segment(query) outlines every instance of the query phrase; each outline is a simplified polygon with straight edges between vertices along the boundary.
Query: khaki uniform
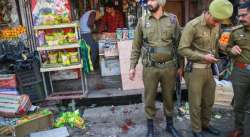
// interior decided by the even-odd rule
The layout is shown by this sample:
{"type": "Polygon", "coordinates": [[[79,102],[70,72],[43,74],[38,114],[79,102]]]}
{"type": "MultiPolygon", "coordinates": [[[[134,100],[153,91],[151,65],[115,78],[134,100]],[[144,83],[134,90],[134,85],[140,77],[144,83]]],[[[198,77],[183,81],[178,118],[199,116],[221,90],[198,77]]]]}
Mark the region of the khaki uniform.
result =
{"type": "Polygon", "coordinates": [[[249,137],[250,135],[250,130],[249,132],[250,127],[250,27],[244,27],[242,26],[232,32],[230,40],[228,50],[227,48],[228,53],[232,55],[235,63],[239,63],[248,64],[249,66],[248,68],[240,68],[237,66],[234,67],[232,74],[232,83],[234,91],[234,102],[235,122],[235,128],[238,129],[244,129],[244,137],[249,137]],[[242,50],[241,55],[237,55],[235,56],[230,52],[232,47],[236,45],[238,45],[242,50]]]}
{"type": "Polygon", "coordinates": [[[203,64],[203,56],[210,53],[211,54],[217,55],[218,48],[217,47],[217,41],[219,34],[219,27],[211,27],[207,25],[204,17],[204,13],[198,17],[187,23],[183,31],[178,50],[179,54],[193,62],[193,68],[191,72],[185,72],[185,78],[188,89],[188,94],[190,109],[191,120],[192,128],[194,132],[201,132],[203,126],[205,129],[209,124],[211,118],[212,112],[212,107],[214,103],[215,93],[215,88],[216,84],[213,78],[211,64],[203,64]]]}
{"type": "Polygon", "coordinates": [[[175,15],[168,13],[164,13],[158,20],[150,14],[146,16],[139,19],[137,26],[135,30],[135,38],[134,38],[130,62],[131,60],[130,68],[134,69],[136,66],[141,55],[142,58],[143,70],[143,79],[145,90],[144,98],[145,100],[145,111],[147,119],[153,119],[155,115],[156,111],[155,106],[155,101],[157,93],[158,84],[161,84],[163,98],[164,108],[164,112],[167,117],[172,117],[173,109],[173,95],[174,91],[176,74],[177,70],[175,66],[175,62],[173,60],[172,45],[173,47],[173,39],[178,40],[180,36],[180,29],[179,24],[175,15]],[[150,61],[149,57],[145,51],[145,47],[146,45],[151,48],[150,53],[150,61]]]}

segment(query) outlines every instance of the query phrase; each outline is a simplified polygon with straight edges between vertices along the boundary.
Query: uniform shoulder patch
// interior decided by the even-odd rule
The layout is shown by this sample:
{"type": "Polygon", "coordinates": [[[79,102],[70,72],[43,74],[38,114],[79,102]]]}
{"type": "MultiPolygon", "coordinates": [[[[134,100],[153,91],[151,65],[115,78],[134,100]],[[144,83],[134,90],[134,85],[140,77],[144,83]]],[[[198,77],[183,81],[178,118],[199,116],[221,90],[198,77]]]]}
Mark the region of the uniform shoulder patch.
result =
{"type": "Polygon", "coordinates": [[[191,24],[194,26],[195,26],[200,23],[200,20],[196,18],[196,19],[191,20],[190,23],[191,24]]]}
{"type": "Polygon", "coordinates": [[[168,16],[169,14],[171,24],[176,24],[177,20],[177,16],[171,13],[168,13],[168,16]]]}

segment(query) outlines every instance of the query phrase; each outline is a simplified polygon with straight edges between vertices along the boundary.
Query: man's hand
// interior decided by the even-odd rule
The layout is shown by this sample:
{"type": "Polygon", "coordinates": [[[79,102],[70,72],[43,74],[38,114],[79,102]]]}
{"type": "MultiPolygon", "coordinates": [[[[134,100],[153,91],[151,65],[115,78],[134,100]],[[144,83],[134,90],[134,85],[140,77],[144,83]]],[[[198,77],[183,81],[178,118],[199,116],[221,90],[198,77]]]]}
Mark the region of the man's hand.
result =
{"type": "Polygon", "coordinates": [[[134,69],[130,69],[129,74],[129,79],[133,81],[135,76],[136,70],[134,69]]]}
{"type": "Polygon", "coordinates": [[[177,77],[178,75],[181,79],[183,76],[184,69],[183,68],[179,68],[177,71],[177,77]]]}
{"type": "Polygon", "coordinates": [[[231,53],[235,55],[237,55],[241,54],[242,50],[241,49],[238,45],[236,45],[231,49],[231,53]]]}
{"type": "Polygon", "coordinates": [[[219,60],[215,58],[214,55],[210,54],[208,54],[203,57],[205,62],[209,64],[212,63],[214,63],[218,61],[219,60]]]}

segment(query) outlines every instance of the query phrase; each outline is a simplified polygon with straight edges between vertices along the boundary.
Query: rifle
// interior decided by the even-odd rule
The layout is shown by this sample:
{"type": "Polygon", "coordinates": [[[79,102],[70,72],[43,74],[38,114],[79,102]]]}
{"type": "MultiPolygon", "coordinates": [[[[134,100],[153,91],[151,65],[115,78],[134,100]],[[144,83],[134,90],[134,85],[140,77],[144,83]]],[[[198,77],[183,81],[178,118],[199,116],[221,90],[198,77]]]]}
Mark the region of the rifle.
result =
{"type": "MultiPolygon", "coordinates": [[[[181,97],[182,99],[181,92],[181,79],[182,79],[178,74],[176,77],[176,84],[175,88],[176,92],[177,106],[179,114],[181,114],[181,111],[180,113],[179,109],[181,106],[181,97]]],[[[172,40],[173,44],[172,49],[173,56],[176,61],[176,68],[179,68],[180,66],[180,62],[179,64],[180,57],[177,52],[177,47],[178,47],[176,39],[175,40],[174,36],[172,36],[172,40]]]]}

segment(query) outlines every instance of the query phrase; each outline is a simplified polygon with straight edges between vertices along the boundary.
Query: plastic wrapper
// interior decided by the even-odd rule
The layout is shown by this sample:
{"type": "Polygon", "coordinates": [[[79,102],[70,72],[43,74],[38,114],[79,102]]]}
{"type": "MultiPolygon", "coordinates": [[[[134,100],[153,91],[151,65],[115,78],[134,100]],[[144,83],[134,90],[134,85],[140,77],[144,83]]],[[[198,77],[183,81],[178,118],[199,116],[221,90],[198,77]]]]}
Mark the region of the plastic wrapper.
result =
{"type": "Polygon", "coordinates": [[[62,60],[62,64],[65,65],[70,65],[71,64],[69,54],[67,53],[63,53],[61,56],[62,60]]]}
{"type": "Polygon", "coordinates": [[[57,64],[58,63],[57,58],[58,60],[58,53],[52,52],[50,52],[48,56],[49,58],[50,64],[57,64]]]}
{"type": "Polygon", "coordinates": [[[54,125],[54,127],[58,128],[61,127],[68,125],[69,126],[73,128],[76,128],[74,127],[84,129],[85,127],[85,120],[82,118],[80,116],[79,110],[77,110],[73,112],[65,112],[61,114],[61,115],[56,121],[54,125]]]}
{"type": "Polygon", "coordinates": [[[69,52],[70,58],[71,63],[78,63],[79,62],[78,53],[79,52],[69,52]]]}

